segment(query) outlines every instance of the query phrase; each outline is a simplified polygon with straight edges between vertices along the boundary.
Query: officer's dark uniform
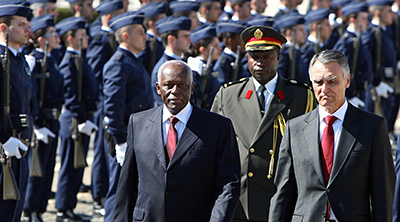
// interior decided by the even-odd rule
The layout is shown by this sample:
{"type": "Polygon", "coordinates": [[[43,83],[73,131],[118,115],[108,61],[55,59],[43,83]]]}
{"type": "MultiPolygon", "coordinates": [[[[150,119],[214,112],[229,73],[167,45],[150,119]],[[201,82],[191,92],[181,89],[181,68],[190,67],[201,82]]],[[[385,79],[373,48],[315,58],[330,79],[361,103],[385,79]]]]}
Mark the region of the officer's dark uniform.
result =
{"type": "MultiPolygon", "coordinates": [[[[156,23],[156,26],[159,33],[162,34],[166,32],[178,30],[190,30],[191,25],[191,21],[189,18],[181,16],[170,16],[163,19],[162,19],[156,23]]],[[[153,97],[157,106],[163,104],[163,103],[159,94],[157,94],[156,86],[157,78],[157,74],[159,69],[164,62],[171,60],[181,60],[180,55],[176,55],[171,52],[168,51],[164,51],[164,53],[160,60],[158,60],[158,61],[154,67],[151,74],[151,84],[153,97]]]]}
{"type": "MultiPolygon", "coordinates": [[[[148,109],[154,107],[154,101],[151,90],[150,83],[150,78],[145,68],[138,58],[130,51],[126,48],[120,46],[115,53],[105,65],[103,71],[104,113],[105,117],[109,119],[107,127],[107,132],[111,134],[113,142],[117,144],[125,143],[127,134],[126,129],[130,114],[148,109]]],[[[109,157],[109,188],[105,202],[105,216],[104,221],[112,221],[113,215],[116,191],[121,167],[114,157],[109,157]]],[[[144,16],[143,12],[128,12],[112,18],[109,23],[111,28],[115,31],[127,25],[136,24],[142,24],[144,16]]]]}
{"type": "MultiPolygon", "coordinates": [[[[92,39],[88,47],[86,55],[87,60],[93,71],[97,80],[99,93],[99,102],[96,111],[93,116],[94,122],[98,127],[98,131],[96,131],[94,142],[94,157],[92,166],[91,191],[93,199],[99,204],[101,205],[101,198],[105,198],[108,190],[108,182],[109,180],[107,155],[109,147],[107,145],[104,140],[104,132],[103,123],[104,113],[103,102],[104,98],[103,93],[103,66],[111,57],[116,51],[118,44],[115,40],[114,34],[111,28],[104,26],[103,27],[100,22],[100,26],[91,26],[91,33],[95,34],[92,39]]],[[[123,4],[122,0],[110,0],[104,1],[95,9],[99,14],[100,17],[118,9],[123,9],[123,4]]],[[[97,205],[96,207],[101,207],[97,205]]]]}
{"type": "MultiPolygon", "coordinates": [[[[48,200],[50,196],[54,173],[54,169],[56,161],[56,154],[58,142],[58,134],[60,127],[58,119],[64,99],[63,81],[63,77],[59,72],[58,66],[49,52],[47,56],[46,70],[49,75],[45,80],[44,98],[42,102],[42,107],[38,107],[38,112],[34,118],[34,124],[36,128],[46,127],[55,134],[55,138],[53,138],[47,145],[41,141],[36,141],[39,143],[38,152],[43,173],[43,177],[29,177],[28,187],[23,210],[24,212],[29,214],[31,212],[42,213],[46,211],[48,200]]],[[[31,23],[32,33],[50,26],[54,26],[54,17],[51,15],[45,15],[34,18],[31,23]]],[[[43,74],[45,70],[42,70],[40,62],[44,59],[44,51],[39,48],[32,50],[31,54],[36,62],[32,72],[32,76],[43,74]]],[[[40,98],[40,79],[34,79],[35,90],[35,94],[39,100],[40,98]]],[[[31,149],[28,150],[28,160],[31,167],[31,149]]]]}
{"type": "MultiPolygon", "coordinates": [[[[33,118],[31,113],[32,91],[32,82],[28,65],[22,55],[17,53],[16,49],[9,47],[10,77],[10,114],[14,116],[21,114],[26,114],[29,121],[28,127],[18,127],[16,132],[22,140],[29,143],[32,135],[32,128],[33,118]]],[[[12,157],[8,159],[12,161],[12,168],[17,184],[20,195],[20,200],[3,200],[3,192],[0,192],[0,221],[19,221],[21,217],[27,186],[29,173],[29,169],[26,156],[19,159],[12,157]]],[[[21,5],[13,4],[8,4],[0,3],[0,17],[10,15],[16,15],[26,17],[30,9],[21,5]]],[[[0,124],[0,143],[5,144],[12,135],[12,134],[0,124]]],[[[0,164],[0,186],[3,190],[4,183],[3,176],[3,166],[0,164]]],[[[5,54],[5,43],[1,43],[0,48],[0,53],[1,55],[5,54]]],[[[3,74],[3,67],[0,70],[0,85],[2,82],[3,74]]],[[[3,118],[3,109],[1,109],[1,115],[3,118]]]]}
{"type": "MultiPolygon", "coordinates": [[[[64,110],[60,117],[60,129],[59,133],[60,139],[60,154],[61,164],[59,173],[59,177],[56,195],[56,208],[60,211],[65,211],[75,209],[77,202],[77,194],[82,181],[83,173],[84,168],[75,169],[73,165],[74,161],[74,142],[71,136],[71,132],[70,128],[72,123],[72,118],[77,118],[78,123],[83,123],[87,120],[92,120],[94,111],[96,111],[97,106],[96,104],[99,98],[97,81],[91,68],[84,57],[82,59],[82,72],[83,76],[82,81],[82,101],[79,103],[76,91],[76,72],[77,74],[76,60],[79,52],[67,49],[67,50],[60,64],[60,72],[64,78],[64,95],[65,99],[64,110]]],[[[56,27],[61,35],[67,31],[85,27],[86,20],[81,17],[79,18],[70,17],[58,23],[56,27]]],[[[82,146],[86,155],[89,143],[89,136],[81,133],[82,146]]]]}
{"type": "MultiPolygon", "coordinates": [[[[277,155],[285,126],[285,122],[290,119],[312,110],[315,106],[313,95],[309,87],[285,79],[276,74],[276,86],[268,108],[266,108],[264,116],[262,116],[257,94],[257,90],[254,83],[255,79],[252,77],[242,79],[234,83],[229,83],[221,87],[215,98],[211,110],[231,119],[237,136],[241,160],[241,193],[240,202],[234,217],[234,221],[267,221],[270,202],[273,190],[274,172],[274,168],[270,168],[271,163],[276,167],[276,162],[271,162],[272,156],[277,160],[277,155]]],[[[254,46],[246,45],[246,51],[257,50],[276,50],[276,48],[286,41],[284,37],[272,29],[261,26],[253,26],[244,30],[241,36],[243,41],[246,42],[250,39],[254,46]],[[268,45],[262,42],[267,38],[274,39],[275,45],[268,45]]]]}
{"type": "MultiPolygon", "coordinates": [[[[214,66],[214,71],[218,72],[218,82],[222,85],[229,82],[234,81],[233,76],[233,70],[236,59],[238,55],[230,49],[226,48],[221,52],[221,54],[214,66]]],[[[220,35],[223,33],[230,33],[239,34],[248,26],[246,22],[236,21],[229,20],[229,21],[218,22],[216,28],[218,35],[220,35]]],[[[243,65],[242,59],[247,59],[246,55],[239,59],[238,67],[238,71],[237,80],[245,77],[249,77],[250,75],[249,71],[243,65]]]]}

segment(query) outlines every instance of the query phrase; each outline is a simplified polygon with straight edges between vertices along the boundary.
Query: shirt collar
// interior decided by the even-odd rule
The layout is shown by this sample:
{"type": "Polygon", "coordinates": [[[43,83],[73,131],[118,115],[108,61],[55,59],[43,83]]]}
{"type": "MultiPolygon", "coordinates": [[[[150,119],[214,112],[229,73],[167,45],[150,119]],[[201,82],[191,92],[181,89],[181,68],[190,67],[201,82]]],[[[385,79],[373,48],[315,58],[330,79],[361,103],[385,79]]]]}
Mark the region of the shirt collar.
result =
{"type": "MultiPolygon", "coordinates": [[[[17,56],[18,51],[15,49],[9,46],[8,47],[9,51],[12,52],[14,56],[17,56]]],[[[5,47],[6,45],[6,43],[2,42],[0,42],[0,46],[1,45],[5,47]]]]}
{"type": "Polygon", "coordinates": [[[120,48],[129,52],[136,58],[138,58],[136,54],[132,52],[126,47],[122,45],[119,45],[120,48]]]}
{"type": "Polygon", "coordinates": [[[189,101],[188,104],[176,115],[172,115],[169,111],[165,104],[163,106],[163,114],[162,119],[163,123],[167,121],[172,116],[176,117],[176,118],[186,126],[187,123],[191,115],[193,108],[189,101]]]}
{"type": "Polygon", "coordinates": [[[378,21],[374,20],[372,20],[371,23],[373,25],[378,26],[384,31],[386,31],[386,27],[382,26],[378,21]]]}
{"type": "Polygon", "coordinates": [[[319,121],[322,122],[326,116],[332,115],[336,117],[338,119],[342,121],[344,121],[344,118],[348,107],[348,103],[346,99],[344,103],[335,113],[331,114],[330,114],[327,112],[319,105],[318,109],[319,113],[319,121]]]}
{"type": "Polygon", "coordinates": [[[279,9],[285,12],[288,12],[289,10],[289,8],[282,4],[280,4],[279,7],[279,9]]]}
{"type": "Polygon", "coordinates": [[[225,52],[223,53],[225,53],[232,56],[236,59],[237,56],[235,52],[234,52],[230,49],[227,47],[225,47],[223,51],[225,52]]]}
{"type": "Polygon", "coordinates": [[[79,51],[71,47],[67,47],[67,49],[66,50],[70,52],[72,52],[76,54],[79,54],[79,51]]]}
{"type": "Polygon", "coordinates": [[[110,28],[106,26],[101,26],[101,30],[102,30],[109,33],[114,33],[114,31],[110,28]]]}
{"type": "Polygon", "coordinates": [[[164,53],[168,56],[173,58],[177,60],[181,60],[181,58],[177,55],[172,52],[171,52],[167,50],[165,50],[164,53]]]}
{"type": "MultiPolygon", "coordinates": [[[[41,53],[44,54],[44,50],[40,48],[35,48],[36,51],[41,53]]],[[[51,53],[47,53],[47,56],[50,57],[51,55],[51,53]]]]}
{"type": "MultiPolygon", "coordinates": [[[[278,78],[278,74],[276,72],[276,75],[268,82],[264,85],[267,90],[272,94],[274,93],[277,83],[278,78]]],[[[253,81],[256,91],[258,91],[260,86],[262,85],[254,78],[253,77],[253,81]]]]}

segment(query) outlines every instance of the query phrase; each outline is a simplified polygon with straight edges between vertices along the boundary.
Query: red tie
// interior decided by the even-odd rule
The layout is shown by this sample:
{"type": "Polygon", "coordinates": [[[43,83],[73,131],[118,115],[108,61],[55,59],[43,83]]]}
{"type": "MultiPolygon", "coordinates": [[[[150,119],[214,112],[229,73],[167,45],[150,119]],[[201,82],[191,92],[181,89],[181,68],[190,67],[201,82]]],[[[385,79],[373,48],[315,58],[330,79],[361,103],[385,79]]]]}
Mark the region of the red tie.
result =
{"type": "MultiPolygon", "coordinates": [[[[328,116],[324,118],[324,119],[327,125],[326,126],[323,133],[321,140],[321,145],[323,154],[323,158],[324,157],[322,162],[323,166],[324,178],[327,185],[329,180],[329,179],[332,169],[333,162],[334,148],[334,131],[332,125],[338,119],[334,116],[328,116]]],[[[330,216],[330,206],[328,202],[327,214],[326,219],[329,220],[330,216]]]]}
{"type": "Polygon", "coordinates": [[[168,131],[167,137],[167,141],[166,145],[169,159],[171,159],[172,156],[176,148],[177,143],[178,139],[177,132],[174,126],[179,120],[175,117],[171,117],[169,118],[170,122],[170,125],[168,131]]]}

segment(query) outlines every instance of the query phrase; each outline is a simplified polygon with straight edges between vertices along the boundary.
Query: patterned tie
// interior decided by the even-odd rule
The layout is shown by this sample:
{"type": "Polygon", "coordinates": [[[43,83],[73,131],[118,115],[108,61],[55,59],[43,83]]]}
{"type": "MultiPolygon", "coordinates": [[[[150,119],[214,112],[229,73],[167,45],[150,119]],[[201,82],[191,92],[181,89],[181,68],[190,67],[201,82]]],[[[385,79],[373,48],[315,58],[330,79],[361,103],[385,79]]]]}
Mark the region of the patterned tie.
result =
{"type": "MultiPolygon", "coordinates": [[[[332,169],[333,162],[334,148],[334,131],[332,126],[333,124],[337,119],[336,117],[331,115],[324,118],[325,121],[327,125],[326,126],[322,135],[321,140],[321,146],[323,154],[323,160],[322,162],[323,166],[324,178],[327,185],[328,183],[329,179],[332,169]]],[[[326,218],[328,221],[330,217],[330,206],[328,202],[328,204],[326,218]]]]}
{"type": "Polygon", "coordinates": [[[266,89],[264,85],[261,85],[259,88],[259,90],[261,93],[258,99],[259,99],[259,102],[262,113],[264,113],[265,109],[265,97],[264,92],[266,89]]]}
{"type": "Polygon", "coordinates": [[[170,121],[170,125],[168,131],[167,137],[167,141],[166,146],[169,159],[171,159],[174,152],[175,151],[178,139],[177,132],[174,126],[179,120],[175,117],[170,117],[169,119],[170,121]]]}

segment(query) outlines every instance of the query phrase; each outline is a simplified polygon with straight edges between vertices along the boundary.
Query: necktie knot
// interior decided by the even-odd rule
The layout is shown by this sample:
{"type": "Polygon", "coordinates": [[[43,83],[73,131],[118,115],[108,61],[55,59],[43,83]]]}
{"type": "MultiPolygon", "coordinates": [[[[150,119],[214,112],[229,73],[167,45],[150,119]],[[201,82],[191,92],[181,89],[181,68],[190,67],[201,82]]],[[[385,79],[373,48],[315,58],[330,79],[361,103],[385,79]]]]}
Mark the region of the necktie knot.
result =
{"type": "Polygon", "coordinates": [[[175,124],[180,120],[178,118],[174,117],[170,117],[169,120],[172,125],[175,126],[175,124]]]}
{"type": "Polygon", "coordinates": [[[338,118],[332,115],[329,116],[325,117],[324,119],[326,123],[328,126],[332,126],[333,124],[337,119],[338,118]]]}

